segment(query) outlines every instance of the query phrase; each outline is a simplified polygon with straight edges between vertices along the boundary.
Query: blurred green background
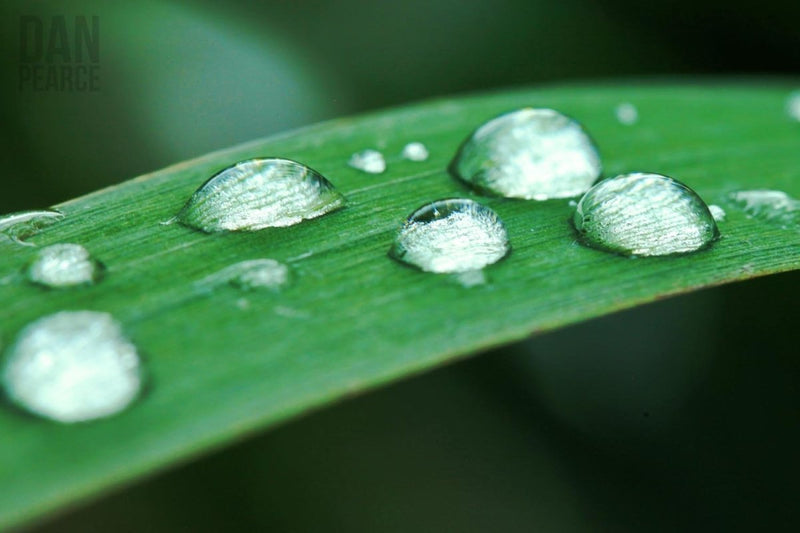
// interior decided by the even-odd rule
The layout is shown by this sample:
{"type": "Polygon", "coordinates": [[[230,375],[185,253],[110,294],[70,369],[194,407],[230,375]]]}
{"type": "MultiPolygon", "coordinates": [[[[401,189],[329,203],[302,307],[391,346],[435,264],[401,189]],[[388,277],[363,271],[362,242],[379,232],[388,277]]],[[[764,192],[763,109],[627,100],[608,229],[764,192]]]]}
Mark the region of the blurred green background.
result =
{"type": "MultiPolygon", "coordinates": [[[[795,324],[800,276],[793,273],[697,293],[572,327],[469,360],[342,403],[43,523],[39,531],[205,531],[267,529],[277,531],[562,531],[797,530],[800,522],[797,500],[800,398],[795,324]]],[[[470,0],[228,2],[147,0],[131,4],[81,1],[71,2],[4,2],[2,7],[0,111],[2,120],[0,212],[44,207],[219,148],[323,120],[422,99],[525,84],[590,83],[633,84],[642,80],[752,75],[796,76],[800,67],[800,3],[687,2],[470,0]],[[18,88],[21,16],[96,15],[100,18],[100,92],[37,92],[18,88]]]]}

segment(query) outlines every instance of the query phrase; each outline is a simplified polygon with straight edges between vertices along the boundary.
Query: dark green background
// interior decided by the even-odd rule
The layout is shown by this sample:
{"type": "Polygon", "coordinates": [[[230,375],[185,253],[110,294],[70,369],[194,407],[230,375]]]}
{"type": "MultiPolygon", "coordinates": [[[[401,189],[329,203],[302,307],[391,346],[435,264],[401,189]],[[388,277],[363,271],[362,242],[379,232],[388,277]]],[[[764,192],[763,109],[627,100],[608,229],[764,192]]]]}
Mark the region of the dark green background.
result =
{"type": "MultiPolygon", "coordinates": [[[[183,467],[42,525],[48,531],[184,531],[269,529],[283,531],[554,531],[795,530],[800,524],[796,501],[799,465],[797,324],[798,274],[786,274],[666,301],[563,330],[354,399],[183,467]]],[[[43,207],[218,148],[322,120],[432,97],[525,84],[636,82],[679,76],[797,75],[800,64],[800,3],[661,2],[654,5],[630,0],[499,1],[321,2],[168,2],[150,0],[133,4],[89,2],[5,3],[2,7],[0,111],[3,193],[0,212],[43,207]],[[100,16],[101,91],[94,93],[39,93],[18,89],[19,15],[56,16],[100,16]]]]}

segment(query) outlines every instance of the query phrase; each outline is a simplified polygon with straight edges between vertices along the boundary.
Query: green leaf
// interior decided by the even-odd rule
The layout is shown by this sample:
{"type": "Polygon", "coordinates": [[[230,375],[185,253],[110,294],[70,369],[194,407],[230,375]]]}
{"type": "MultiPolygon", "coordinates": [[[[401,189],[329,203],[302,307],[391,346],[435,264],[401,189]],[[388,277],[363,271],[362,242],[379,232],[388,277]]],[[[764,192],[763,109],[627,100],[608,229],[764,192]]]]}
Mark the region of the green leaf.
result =
{"type": "Polygon", "coordinates": [[[1,242],[2,341],[6,346],[26,323],[58,310],[85,309],[111,312],[143,353],[150,378],[149,392],[130,409],[114,418],[68,427],[29,417],[8,406],[0,411],[0,526],[21,523],[353,394],[454,359],[537,333],[686,291],[800,267],[800,233],[798,227],[747,215],[730,195],[744,189],[775,189],[800,197],[800,126],[784,112],[788,87],[723,86],[574,87],[519,91],[440,101],[325,123],[216,153],[163,170],[58,206],[67,217],[28,240],[40,245],[71,241],[85,246],[108,267],[105,279],[96,286],[52,292],[20,282],[15,276],[36,250],[1,242]],[[636,170],[667,174],[692,186],[707,201],[727,210],[720,241],[707,250],[681,257],[630,259],[579,246],[569,220],[573,209],[567,200],[535,202],[480,197],[450,177],[445,169],[461,141],[483,121],[520,106],[551,106],[580,120],[599,144],[607,176],[636,170]],[[208,235],[177,225],[163,225],[210,175],[235,162],[257,156],[280,156],[304,162],[326,176],[348,198],[347,208],[295,226],[248,233],[208,235]],[[507,259],[487,269],[488,283],[467,289],[448,276],[428,274],[402,266],[386,256],[397,229],[407,214],[428,201],[452,196],[472,197],[494,209],[506,224],[514,250],[507,259]],[[265,257],[291,264],[294,283],[282,292],[242,292],[232,288],[200,294],[193,283],[237,261],[265,257]],[[366,174],[346,166],[351,153],[371,147],[383,150],[389,169],[382,175],[366,174]],[[424,141],[432,154],[426,162],[405,161],[398,154],[409,141],[424,141]],[[628,101],[639,109],[639,123],[629,127],[615,120],[614,107],[628,101]]]}

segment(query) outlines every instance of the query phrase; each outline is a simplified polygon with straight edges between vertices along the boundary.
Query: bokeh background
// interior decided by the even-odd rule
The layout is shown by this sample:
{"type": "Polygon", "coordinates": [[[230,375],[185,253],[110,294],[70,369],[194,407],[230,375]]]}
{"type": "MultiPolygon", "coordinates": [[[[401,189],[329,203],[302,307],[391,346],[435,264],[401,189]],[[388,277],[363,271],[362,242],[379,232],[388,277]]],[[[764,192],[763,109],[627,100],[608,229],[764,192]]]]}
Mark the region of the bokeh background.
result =
{"type": "MultiPolygon", "coordinates": [[[[797,324],[798,274],[786,274],[673,299],[555,332],[352,399],[49,520],[37,531],[556,531],[797,530],[800,524],[797,496],[800,402],[797,324]]],[[[562,0],[254,1],[25,2],[13,0],[0,5],[0,177],[0,212],[44,207],[203,153],[326,119],[428,98],[523,85],[594,82],[625,84],[682,77],[688,82],[710,76],[796,76],[800,70],[800,2],[562,0]],[[89,93],[18,90],[19,16],[100,16],[100,91],[89,93]]]]}

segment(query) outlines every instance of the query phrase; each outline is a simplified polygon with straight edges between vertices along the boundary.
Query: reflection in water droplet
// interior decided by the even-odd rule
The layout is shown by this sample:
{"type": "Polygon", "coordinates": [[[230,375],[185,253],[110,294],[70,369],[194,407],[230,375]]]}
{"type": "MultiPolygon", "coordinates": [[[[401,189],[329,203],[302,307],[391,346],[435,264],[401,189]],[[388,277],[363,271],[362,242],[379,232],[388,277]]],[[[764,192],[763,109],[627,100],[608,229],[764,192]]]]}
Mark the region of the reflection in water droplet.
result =
{"type": "Polygon", "coordinates": [[[123,334],[120,326],[109,314],[90,311],[64,311],[39,319],[24,328],[6,354],[2,371],[2,382],[8,396],[14,403],[33,413],[52,420],[65,423],[80,422],[113,415],[127,407],[139,394],[142,381],[139,358],[135,347],[123,334]]]}
{"type": "Polygon", "coordinates": [[[304,220],[318,217],[345,206],[344,197],[320,174],[306,166],[290,160],[278,158],[250,159],[238,163],[216,174],[198,189],[178,214],[177,219],[181,224],[210,233],[241,230],[253,231],[271,227],[292,226],[304,220]]]}
{"type": "Polygon", "coordinates": [[[201,288],[211,288],[228,284],[244,290],[258,290],[263,289],[278,290],[285,286],[289,283],[289,267],[273,259],[255,259],[240,262],[229,266],[216,273],[209,276],[198,283],[201,288]]]}
{"type": "Polygon", "coordinates": [[[482,125],[463,143],[450,167],[452,174],[480,191],[506,197],[541,200],[576,196],[586,191],[600,175],[601,167],[599,155],[594,144],[579,123],[554,110],[526,108],[499,116],[482,125]]]}
{"type": "Polygon", "coordinates": [[[102,277],[103,267],[99,262],[91,257],[90,253],[83,246],[76,244],[56,244],[41,248],[27,270],[27,276],[31,282],[51,288],[64,288],[79,285],[88,285],[97,281],[102,277]]]}
{"type": "Polygon", "coordinates": [[[786,104],[786,110],[788,114],[793,120],[800,121],[800,89],[791,93],[787,99],[786,104]]]}
{"type": "Polygon", "coordinates": [[[485,273],[482,269],[477,270],[473,270],[462,272],[455,274],[457,280],[463,287],[468,288],[486,284],[487,281],[485,273]]]}
{"type": "Polygon", "coordinates": [[[64,218],[63,214],[59,212],[51,210],[37,210],[35,211],[24,211],[0,216],[0,234],[4,235],[19,244],[33,246],[32,244],[24,242],[23,239],[30,237],[42,229],[52,225],[64,218]]]}
{"type": "Polygon", "coordinates": [[[577,206],[573,220],[583,242],[589,246],[626,255],[649,256],[659,256],[692,252],[707,246],[719,236],[716,224],[704,201],[689,187],[669,177],[647,173],[633,173],[619,176],[599,182],[584,195],[577,206]]]}
{"type": "Polygon", "coordinates": [[[444,273],[453,273],[477,270],[498,261],[510,252],[510,245],[505,227],[494,211],[470,199],[446,199],[427,204],[411,214],[399,232],[389,254],[394,259],[429,272],[444,273]]]}
{"type": "Polygon", "coordinates": [[[378,174],[383,173],[386,169],[386,164],[382,153],[376,150],[369,149],[353,154],[347,163],[352,167],[365,172],[373,174],[378,174]]]}
{"type": "Polygon", "coordinates": [[[750,216],[772,223],[776,223],[785,228],[800,224],[800,200],[794,199],[783,191],[773,190],[748,190],[732,193],[732,197],[744,210],[750,216]]]}
{"type": "Polygon", "coordinates": [[[726,217],[726,213],[723,208],[717,205],[712,205],[708,206],[710,212],[715,221],[720,222],[724,221],[726,217]]]}
{"type": "Polygon", "coordinates": [[[638,122],[638,110],[633,104],[626,102],[618,105],[615,109],[615,114],[617,119],[621,124],[628,125],[632,125],[638,122]]]}
{"type": "Polygon", "coordinates": [[[427,160],[429,156],[429,152],[424,144],[420,142],[410,142],[403,147],[402,156],[408,160],[418,162],[427,160]]]}

